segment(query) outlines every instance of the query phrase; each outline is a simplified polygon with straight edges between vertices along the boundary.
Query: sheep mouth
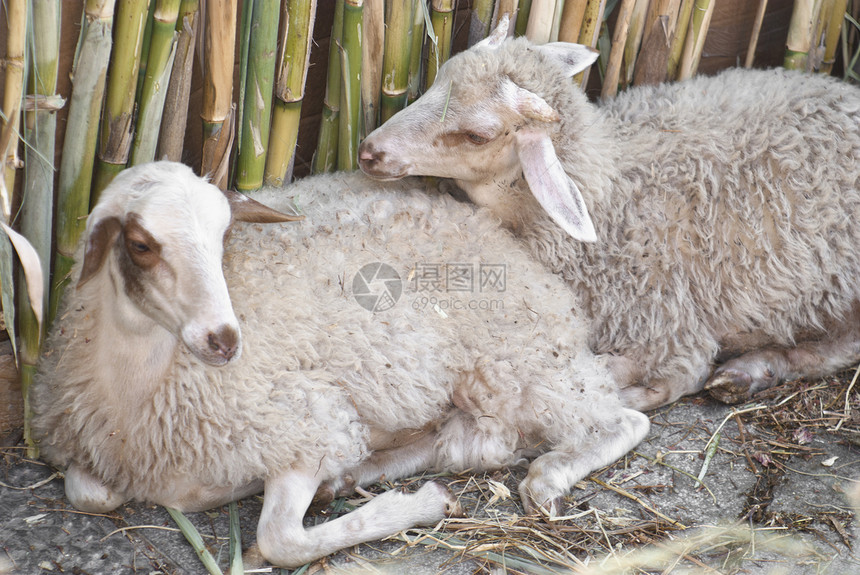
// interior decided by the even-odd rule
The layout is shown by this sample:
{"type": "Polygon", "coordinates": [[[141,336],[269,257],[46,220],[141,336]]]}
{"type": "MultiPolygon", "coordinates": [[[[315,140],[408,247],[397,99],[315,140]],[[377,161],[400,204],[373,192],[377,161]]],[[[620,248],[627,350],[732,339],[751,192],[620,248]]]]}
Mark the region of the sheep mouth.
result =
{"type": "Polygon", "coordinates": [[[409,175],[408,170],[402,169],[396,173],[375,167],[369,165],[369,162],[365,162],[359,161],[359,166],[362,172],[363,172],[368,176],[376,180],[383,181],[392,181],[401,179],[409,175]]]}

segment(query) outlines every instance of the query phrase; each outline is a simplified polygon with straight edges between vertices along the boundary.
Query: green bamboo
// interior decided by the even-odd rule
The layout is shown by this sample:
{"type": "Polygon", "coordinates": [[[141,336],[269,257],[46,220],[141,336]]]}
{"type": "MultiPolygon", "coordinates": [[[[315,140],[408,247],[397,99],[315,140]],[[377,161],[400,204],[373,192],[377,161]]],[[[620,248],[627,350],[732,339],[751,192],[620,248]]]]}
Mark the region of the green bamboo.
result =
{"type": "Polygon", "coordinates": [[[130,164],[134,165],[154,161],[165,100],[175,53],[177,33],[176,26],[181,0],[156,0],[151,25],[151,34],[144,77],[138,100],[138,116],[131,153],[130,164]]]}
{"type": "Polygon", "coordinates": [[[455,0],[431,0],[431,19],[433,40],[430,44],[425,84],[427,88],[432,85],[440,67],[450,56],[451,52],[454,17],[455,0]]]}
{"type": "Polygon", "coordinates": [[[53,200],[53,160],[55,148],[56,117],[54,110],[42,108],[40,96],[51,97],[55,95],[58,75],[61,7],[60,0],[31,0],[32,14],[33,47],[28,75],[28,88],[33,97],[33,109],[25,114],[25,139],[28,143],[25,162],[25,176],[21,214],[21,232],[35,249],[41,261],[43,280],[43,301],[31,303],[26,290],[19,290],[18,312],[21,347],[21,386],[24,397],[24,432],[31,457],[38,455],[30,434],[29,424],[32,414],[29,404],[29,391],[39,354],[44,329],[32,307],[37,305],[43,311],[39,315],[43,318],[49,286],[49,270],[51,254],[53,200]]]}
{"type": "Polygon", "coordinates": [[[676,80],[686,40],[695,0],[682,0],[676,25],[676,32],[672,42],[667,65],[667,79],[672,80],[676,80]]]}
{"type": "Polygon", "coordinates": [[[420,96],[422,75],[423,49],[425,34],[425,20],[424,13],[425,7],[424,0],[413,0],[413,18],[411,28],[411,40],[409,66],[408,76],[407,105],[415,101],[420,96]]]}
{"type": "Polygon", "coordinates": [[[518,37],[525,36],[530,15],[530,11],[532,3],[532,0],[519,0],[518,9],[515,27],[515,36],[518,37]]]}
{"type": "Polygon", "coordinates": [[[87,0],[72,77],[72,89],[58,182],[57,205],[55,225],[56,231],[56,247],[54,261],[54,273],[49,305],[48,325],[53,321],[67,283],[78,241],[85,228],[90,202],[90,188],[96,151],[99,115],[104,97],[106,76],[111,48],[112,23],[115,0],[87,0]]]}
{"type": "Polygon", "coordinates": [[[135,94],[146,17],[150,0],[126,0],[118,4],[116,14],[114,30],[114,44],[108,71],[108,84],[101,121],[98,154],[90,200],[91,206],[97,203],[100,193],[127,164],[132,141],[135,94]]]}
{"type": "Polygon", "coordinates": [[[360,136],[361,98],[361,62],[362,52],[361,48],[363,21],[363,0],[346,0],[344,5],[342,43],[341,49],[341,74],[340,111],[338,131],[338,145],[337,164],[338,170],[347,171],[357,169],[357,152],[360,136]]]}
{"type": "Polygon", "coordinates": [[[833,0],[831,8],[830,16],[826,25],[826,29],[824,43],[824,53],[820,72],[826,74],[831,74],[836,54],[840,41],[842,25],[845,17],[848,0],[833,0]]]}
{"type": "Polygon", "coordinates": [[[316,174],[334,171],[337,164],[338,131],[340,107],[341,75],[341,63],[339,51],[343,30],[344,0],[335,0],[335,10],[329,47],[329,52],[327,72],[327,80],[323,104],[322,115],[317,148],[313,159],[312,172],[316,174]]]}
{"type": "Polygon", "coordinates": [[[627,36],[623,53],[621,74],[619,74],[620,88],[623,89],[632,84],[634,75],[636,59],[644,36],[647,12],[650,0],[635,0],[629,23],[627,36]]]}
{"type": "Polygon", "coordinates": [[[468,45],[471,46],[483,39],[486,38],[490,30],[491,21],[493,14],[494,0],[473,0],[472,5],[472,10],[469,27],[468,45]]]}
{"type": "Polygon", "coordinates": [[[316,0],[286,0],[283,31],[279,61],[268,156],[266,161],[265,180],[268,185],[280,186],[290,181],[307,75],[316,8],[316,0]]]}
{"type": "Polygon", "coordinates": [[[181,161],[187,123],[188,105],[190,94],[197,33],[200,26],[199,0],[182,0],[176,26],[177,36],[175,56],[164,105],[163,116],[170,120],[162,123],[159,134],[156,159],[166,158],[173,161],[181,161]]]}
{"type": "MultiPolygon", "coordinates": [[[[606,5],[606,0],[589,0],[584,13],[583,22],[580,31],[579,43],[594,48],[596,47],[604,17],[606,5]]],[[[590,70],[588,68],[576,76],[576,80],[581,86],[586,86],[588,77],[590,70]]]]}
{"type": "Polygon", "coordinates": [[[384,0],[363,0],[362,23],[360,86],[361,109],[360,126],[360,139],[364,138],[377,127],[380,115],[380,107],[385,28],[384,7],[384,0]]]}
{"type": "Polygon", "coordinates": [[[786,44],[786,51],[784,63],[784,68],[801,70],[806,69],[809,51],[812,44],[812,30],[816,0],[796,0],[794,4],[786,44]]]}
{"type": "Polygon", "coordinates": [[[271,125],[272,102],[277,48],[277,37],[280,15],[280,4],[278,0],[254,0],[250,4],[251,12],[251,30],[250,39],[244,38],[248,43],[248,65],[245,80],[238,153],[235,178],[237,189],[245,191],[256,190],[262,186],[271,125]]]}
{"type": "Polygon", "coordinates": [[[145,21],[145,27],[143,31],[143,38],[141,43],[141,47],[137,79],[136,96],[139,96],[142,90],[144,80],[146,76],[146,72],[148,60],[147,56],[149,53],[153,27],[154,14],[157,5],[160,0],[150,0],[145,21]]]}
{"type": "MultiPolygon", "coordinates": [[[[9,0],[7,4],[7,29],[5,67],[5,82],[2,111],[0,115],[0,151],[3,170],[3,179],[0,183],[0,198],[3,221],[9,223],[11,208],[11,199],[15,186],[16,172],[20,164],[18,153],[20,114],[24,91],[26,35],[28,14],[28,0],[9,0]]],[[[4,282],[4,285],[12,286],[12,282],[4,282]]],[[[11,259],[11,247],[8,255],[11,259]]]]}
{"type": "MultiPolygon", "coordinates": [[[[237,0],[226,0],[217,2],[207,2],[203,29],[204,43],[203,98],[201,113],[204,143],[200,170],[202,174],[209,174],[213,183],[221,189],[226,189],[229,184],[228,169],[234,134],[234,117],[232,103],[234,62],[235,58],[236,20],[238,7],[237,0]]],[[[251,11],[245,10],[243,18],[251,11]]]]}
{"type": "Polygon", "coordinates": [[[413,0],[391,0],[386,6],[386,30],[383,60],[381,99],[381,113],[380,122],[383,123],[399,111],[406,107],[407,99],[409,66],[411,49],[411,27],[413,16],[414,4],[413,0]]]}
{"type": "Polygon", "coordinates": [[[693,9],[678,72],[678,80],[690,79],[696,73],[713,12],[715,7],[715,0],[696,0],[693,9]]]}

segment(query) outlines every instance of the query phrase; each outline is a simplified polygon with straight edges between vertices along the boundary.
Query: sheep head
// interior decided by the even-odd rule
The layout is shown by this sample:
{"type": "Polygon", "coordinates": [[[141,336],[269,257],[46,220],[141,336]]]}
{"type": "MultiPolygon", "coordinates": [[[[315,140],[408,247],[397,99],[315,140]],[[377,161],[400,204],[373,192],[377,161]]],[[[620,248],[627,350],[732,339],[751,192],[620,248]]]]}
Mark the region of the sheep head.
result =
{"type": "Polygon", "coordinates": [[[359,165],[367,175],[380,179],[395,179],[410,175],[424,175],[453,178],[475,203],[488,207],[514,228],[524,208],[514,183],[523,175],[533,196],[558,225],[574,238],[594,242],[596,235],[580,191],[564,170],[556,154],[552,137],[560,131],[561,119],[558,113],[537,91],[541,84],[552,84],[546,91],[569,91],[573,89],[563,85],[574,75],[592,64],[598,55],[588,47],[565,43],[533,45],[524,39],[506,40],[504,30],[497,29],[490,37],[451,59],[442,66],[433,85],[420,99],[394,116],[366,138],[359,148],[359,165]],[[531,88],[520,84],[523,76],[534,77],[531,88]],[[523,73],[518,67],[531,70],[523,73]]]}
{"type": "Polygon", "coordinates": [[[156,162],[124,170],[107,188],[88,219],[84,258],[77,288],[92,284],[94,289],[102,289],[113,302],[109,310],[117,327],[139,333],[155,323],[181,341],[199,360],[212,365],[224,365],[239,356],[241,347],[240,332],[222,271],[223,241],[232,221],[271,222],[297,219],[265,207],[235,192],[227,194],[197,176],[185,165],[169,162],[156,162]]]}

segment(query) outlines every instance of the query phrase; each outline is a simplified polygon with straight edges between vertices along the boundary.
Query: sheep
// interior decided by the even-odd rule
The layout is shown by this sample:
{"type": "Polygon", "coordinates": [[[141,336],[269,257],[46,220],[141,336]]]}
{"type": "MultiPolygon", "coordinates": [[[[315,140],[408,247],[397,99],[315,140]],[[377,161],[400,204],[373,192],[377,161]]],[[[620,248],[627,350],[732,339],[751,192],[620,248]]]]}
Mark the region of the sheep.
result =
{"type": "Polygon", "coordinates": [[[257,540],[262,555],[275,564],[292,568],[360,542],[382,538],[414,525],[433,524],[461,510],[449,490],[431,481],[411,495],[390,490],[341,518],[305,529],[301,520],[317,491],[322,498],[385,478],[393,479],[427,470],[493,469],[535,458],[519,487],[527,512],[558,513],[561,498],[579,478],[621,457],[648,434],[649,418],[620,404],[606,362],[587,351],[584,327],[572,312],[579,304],[564,283],[533,260],[487,211],[443,197],[411,180],[383,186],[358,172],[308,178],[288,189],[261,192],[281,211],[296,205],[306,219],[277,225],[282,216],[234,192],[226,195],[179,163],[159,162],[126,169],[110,184],[89,217],[70,288],[45,345],[33,387],[34,431],[45,459],[65,471],[65,493],[75,508],[104,513],[133,498],[188,511],[206,509],[264,490],[257,540]],[[436,271],[450,282],[437,285],[436,271]]]}
{"type": "Polygon", "coordinates": [[[626,405],[644,412],[705,388],[717,399],[733,404],[783,380],[823,375],[860,361],[860,227],[855,224],[860,216],[860,90],[835,79],[780,70],[732,70],[679,83],[631,88],[614,99],[594,105],[569,78],[591,65],[597,53],[572,43],[533,45],[524,39],[505,39],[504,23],[491,37],[446,62],[432,87],[421,98],[369,135],[359,147],[360,168],[380,181],[418,174],[452,179],[474,203],[491,209],[537,259],[565,279],[582,300],[582,313],[592,327],[587,340],[593,352],[610,355],[610,368],[626,405]]]}

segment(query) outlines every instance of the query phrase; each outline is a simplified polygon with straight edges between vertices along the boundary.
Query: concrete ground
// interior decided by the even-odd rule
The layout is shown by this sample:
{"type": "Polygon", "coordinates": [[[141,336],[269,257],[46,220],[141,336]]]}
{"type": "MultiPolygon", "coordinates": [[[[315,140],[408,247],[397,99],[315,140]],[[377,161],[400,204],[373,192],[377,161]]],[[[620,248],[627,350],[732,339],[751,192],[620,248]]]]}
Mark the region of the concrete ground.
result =
{"type": "MultiPolygon", "coordinates": [[[[857,528],[852,509],[860,498],[860,408],[860,394],[849,388],[849,374],[840,379],[784,386],[748,405],[729,408],[704,397],[688,398],[651,414],[652,430],[647,440],[621,461],[579,483],[569,497],[564,519],[550,522],[522,516],[515,485],[524,476],[524,469],[442,478],[467,508],[469,518],[448,521],[437,529],[411,530],[393,539],[349,549],[297,571],[305,574],[350,572],[464,575],[474,573],[727,573],[860,574],[860,559],[855,555],[857,528]]],[[[202,564],[164,509],[139,503],[125,505],[110,515],[83,514],[71,509],[63,497],[62,479],[42,463],[25,460],[21,446],[3,448],[0,466],[0,573],[148,574],[206,573],[202,564]]],[[[225,508],[188,515],[226,573],[228,550],[228,516],[225,508]]],[[[253,545],[262,498],[252,497],[239,502],[246,572],[289,572],[270,568],[255,557],[253,545]]],[[[330,509],[309,515],[308,524],[327,519],[330,509]]]]}

